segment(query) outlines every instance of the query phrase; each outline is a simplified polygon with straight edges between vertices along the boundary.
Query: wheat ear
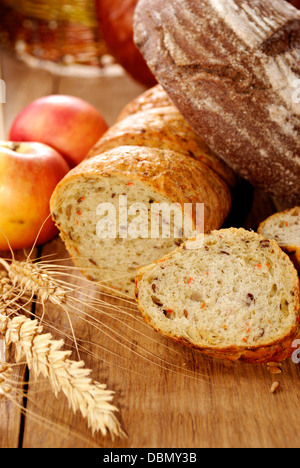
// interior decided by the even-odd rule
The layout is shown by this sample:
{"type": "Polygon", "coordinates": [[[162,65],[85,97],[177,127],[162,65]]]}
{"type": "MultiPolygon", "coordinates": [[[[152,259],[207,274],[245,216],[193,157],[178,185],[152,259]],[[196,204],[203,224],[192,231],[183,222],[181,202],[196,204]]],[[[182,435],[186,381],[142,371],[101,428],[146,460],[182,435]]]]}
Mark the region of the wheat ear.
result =
{"type": "Polygon", "coordinates": [[[19,315],[11,319],[0,315],[0,333],[4,333],[7,346],[14,342],[15,346],[15,358],[18,363],[25,358],[29,368],[33,370],[36,379],[40,374],[49,379],[56,396],[60,390],[65,394],[73,411],[79,410],[88,423],[93,433],[100,430],[104,437],[108,432],[113,436],[125,436],[114,413],[118,410],[110,403],[113,398],[113,392],[107,390],[105,386],[93,381],[89,376],[91,371],[85,368],[83,361],[76,362],[68,359],[72,351],[62,351],[63,340],[57,341],[52,339],[51,334],[42,334],[43,327],[38,325],[38,321],[29,319],[24,316],[19,315]]]}
{"type": "Polygon", "coordinates": [[[28,261],[26,262],[21,262],[13,260],[10,264],[0,258],[0,263],[5,267],[6,271],[14,286],[17,288],[24,294],[30,293],[37,296],[45,304],[48,300],[56,305],[60,305],[66,300],[66,291],[59,287],[56,281],[50,277],[47,273],[42,271],[39,267],[39,265],[28,261]]]}

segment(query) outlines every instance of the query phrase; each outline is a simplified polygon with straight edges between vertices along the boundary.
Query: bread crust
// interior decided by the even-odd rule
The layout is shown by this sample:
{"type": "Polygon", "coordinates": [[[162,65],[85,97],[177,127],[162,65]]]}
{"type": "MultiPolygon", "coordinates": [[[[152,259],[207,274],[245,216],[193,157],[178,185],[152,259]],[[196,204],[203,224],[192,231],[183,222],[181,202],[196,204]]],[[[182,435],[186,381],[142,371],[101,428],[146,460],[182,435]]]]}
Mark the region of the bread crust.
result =
{"type": "Polygon", "coordinates": [[[227,182],[229,186],[234,187],[236,183],[236,177],[233,171],[219,158],[212,152],[202,139],[198,136],[176,108],[174,105],[158,108],[148,109],[129,116],[118,122],[108,130],[90,152],[89,158],[117,147],[126,145],[133,146],[149,147],[173,151],[201,161],[213,170],[227,182]]]}
{"type": "MultiPolygon", "coordinates": [[[[163,263],[173,256],[176,252],[185,249],[186,243],[184,243],[174,251],[169,253],[162,258],[147,266],[139,269],[136,277],[135,288],[135,296],[138,307],[146,323],[152,327],[158,333],[176,342],[200,351],[202,353],[211,357],[232,361],[239,361],[251,364],[260,364],[273,361],[278,362],[283,361],[291,356],[293,352],[293,341],[300,336],[300,290],[299,277],[295,268],[291,284],[291,289],[294,291],[296,304],[295,311],[296,318],[295,323],[288,334],[280,339],[276,340],[269,344],[256,347],[241,346],[211,347],[213,348],[197,346],[195,343],[190,342],[182,337],[170,335],[160,328],[157,327],[139,300],[139,285],[145,273],[152,270],[158,264],[163,267],[163,263]]],[[[230,228],[226,230],[232,233],[233,239],[236,231],[243,231],[243,235],[247,235],[247,231],[240,229],[230,228]]],[[[279,249],[276,241],[270,240],[271,245],[276,249],[279,249]]],[[[263,236],[259,235],[262,241],[267,239],[263,236]]],[[[281,255],[287,257],[283,251],[281,255]]]]}
{"type": "MultiPolygon", "coordinates": [[[[59,205],[59,201],[67,184],[79,177],[86,178],[97,178],[115,176],[126,179],[130,182],[138,182],[168,198],[171,203],[178,203],[182,206],[186,203],[204,203],[205,227],[206,231],[219,228],[229,214],[231,206],[231,193],[226,183],[213,171],[201,162],[175,152],[153,148],[124,146],[116,148],[84,161],[69,172],[66,176],[57,186],[51,198],[50,206],[54,219],[57,223],[56,211],[59,205]]],[[[67,245],[71,243],[64,234],[61,234],[67,245]]]]}
{"type": "MultiPolygon", "coordinates": [[[[283,243],[279,243],[281,249],[288,255],[298,271],[300,272],[300,245],[289,244],[283,243]]],[[[296,208],[284,210],[283,212],[276,213],[271,216],[261,223],[258,228],[258,233],[264,235],[265,230],[267,225],[272,221],[279,221],[284,218],[285,215],[288,214],[295,209],[298,209],[300,217],[300,207],[294,207],[296,208]]],[[[300,224],[299,229],[300,231],[300,224]]]]}
{"type": "Polygon", "coordinates": [[[145,110],[156,108],[167,107],[174,105],[173,103],[161,85],[159,84],[147,90],[136,98],[130,102],[125,106],[117,117],[116,122],[118,122],[129,116],[145,110]]]}
{"type": "Polygon", "coordinates": [[[151,321],[143,312],[142,308],[140,308],[141,313],[146,323],[154,329],[154,331],[167,338],[175,342],[196,350],[210,357],[234,362],[235,361],[239,361],[248,364],[261,364],[271,362],[281,362],[291,357],[293,350],[293,343],[299,336],[299,329],[295,327],[291,332],[290,335],[279,341],[275,342],[268,346],[263,346],[259,348],[252,348],[232,346],[225,348],[219,348],[211,349],[197,346],[182,337],[175,337],[166,333],[160,329],[156,329],[151,321]]]}
{"type": "Polygon", "coordinates": [[[300,79],[300,12],[282,0],[265,1],[259,0],[173,0],[171,5],[163,0],[140,0],[135,13],[135,41],[155,76],[183,115],[213,151],[221,157],[241,176],[273,196],[292,205],[300,203],[300,107],[295,98],[296,89],[292,85],[300,79]]]}

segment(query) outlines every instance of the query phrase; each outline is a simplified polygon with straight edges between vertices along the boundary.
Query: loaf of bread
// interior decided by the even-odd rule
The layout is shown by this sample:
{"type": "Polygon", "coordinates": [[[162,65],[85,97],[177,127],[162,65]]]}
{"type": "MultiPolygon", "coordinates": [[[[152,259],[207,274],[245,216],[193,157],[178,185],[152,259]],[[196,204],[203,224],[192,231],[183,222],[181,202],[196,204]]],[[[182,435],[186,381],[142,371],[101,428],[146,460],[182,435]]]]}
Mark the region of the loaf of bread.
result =
{"type": "Polygon", "coordinates": [[[135,14],[135,41],[153,73],[184,117],[213,151],[221,157],[242,177],[289,205],[300,204],[300,111],[299,96],[300,64],[300,11],[283,0],[173,0],[169,2],[162,0],[139,0],[135,14]]]}
{"type": "Polygon", "coordinates": [[[276,213],[268,218],[258,226],[258,233],[259,233],[269,239],[275,239],[279,246],[288,254],[298,270],[300,271],[300,207],[294,207],[294,208],[283,211],[285,212],[276,213]]]}
{"type": "MultiPolygon", "coordinates": [[[[164,218],[163,212],[156,212],[154,208],[175,203],[179,205],[181,211],[186,203],[196,208],[196,203],[204,203],[204,214],[205,230],[210,230],[222,225],[230,210],[231,204],[230,190],[224,180],[216,173],[200,161],[168,150],[135,146],[121,146],[84,161],[78,166],[69,172],[55,190],[51,200],[51,211],[62,238],[75,263],[86,276],[100,283],[109,290],[121,295],[125,294],[134,297],[134,285],[137,268],[150,263],[178,246],[187,236],[173,228],[176,220],[172,216],[164,218]],[[157,216],[161,227],[164,221],[169,227],[170,235],[162,236],[160,227],[157,236],[152,235],[152,216],[157,216]],[[139,214],[144,216],[139,227],[139,214]],[[106,211],[113,217],[108,219],[106,211]]],[[[202,231],[204,226],[197,222],[196,210],[188,213],[194,230],[202,231]]]]}
{"type": "Polygon", "coordinates": [[[280,362],[293,354],[292,343],[299,333],[299,281],[297,273],[290,259],[279,247],[277,243],[251,231],[232,228],[217,230],[203,236],[197,236],[181,245],[178,249],[152,264],[139,270],[136,281],[136,297],[138,306],[144,318],[156,331],[169,338],[195,348],[208,355],[222,359],[239,360],[250,363],[260,363],[272,361],[280,362]]]}

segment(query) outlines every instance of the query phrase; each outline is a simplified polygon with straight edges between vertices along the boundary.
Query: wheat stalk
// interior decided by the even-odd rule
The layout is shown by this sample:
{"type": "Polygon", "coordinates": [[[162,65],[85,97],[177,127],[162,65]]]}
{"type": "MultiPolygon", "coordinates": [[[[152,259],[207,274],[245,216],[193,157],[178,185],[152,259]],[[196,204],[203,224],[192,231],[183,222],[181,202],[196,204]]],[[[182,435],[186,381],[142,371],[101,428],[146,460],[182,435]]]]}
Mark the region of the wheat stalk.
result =
{"type": "Polygon", "coordinates": [[[68,359],[72,351],[62,351],[63,340],[57,341],[52,339],[51,334],[42,334],[43,327],[39,325],[37,320],[32,320],[20,315],[11,319],[0,315],[0,331],[5,335],[6,345],[15,344],[15,358],[18,363],[25,358],[29,368],[34,372],[36,379],[40,374],[49,379],[56,396],[60,390],[65,394],[73,411],[80,411],[83,417],[87,419],[88,425],[91,429],[93,434],[98,430],[105,436],[108,432],[113,436],[125,436],[114,413],[118,410],[110,403],[113,398],[113,392],[107,390],[106,386],[93,381],[89,376],[92,370],[84,368],[84,361],[77,362],[68,359]]]}
{"type": "MultiPolygon", "coordinates": [[[[0,258],[0,262],[6,268],[6,272],[11,276],[14,281],[16,291],[32,299],[32,291],[30,297],[30,290],[33,289],[37,297],[44,306],[47,299],[56,304],[66,313],[69,321],[77,351],[79,356],[79,351],[71,320],[70,315],[80,316],[80,319],[97,328],[103,335],[108,336],[122,347],[133,352],[138,356],[150,363],[164,368],[168,368],[172,365],[172,372],[176,373],[178,369],[193,379],[199,378],[187,369],[173,362],[168,362],[146,349],[142,349],[146,356],[138,352],[132,351],[131,341],[110,327],[103,321],[94,317],[94,313],[99,312],[104,315],[108,315],[112,318],[112,312],[120,313],[121,317],[114,317],[115,322],[122,322],[123,326],[141,335],[146,339],[152,341],[156,340],[124,322],[124,318],[128,318],[144,322],[141,317],[136,317],[130,313],[126,312],[126,306],[120,307],[105,301],[105,300],[91,297],[90,294],[84,291],[85,287],[95,286],[95,282],[91,282],[89,279],[80,277],[81,283],[84,279],[84,285],[73,287],[69,280],[74,278],[79,279],[78,274],[72,274],[72,267],[65,265],[61,266],[58,262],[66,259],[44,261],[37,259],[37,264],[30,261],[28,256],[26,261],[22,262],[15,261],[12,251],[13,260],[9,263],[0,258]],[[83,311],[82,304],[93,314],[93,316],[83,311]],[[75,291],[80,293],[81,299],[73,295],[75,291]],[[62,279],[67,276],[68,281],[62,279]],[[39,287],[44,288],[39,291],[39,287]],[[159,363],[155,362],[158,358],[159,363]],[[31,275],[28,279],[29,272],[31,275]],[[105,311],[108,306],[109,310],[105,311]],[[164,367],[167,363],[168,367],[164,367]]],[[[132,300],[121,298],[125,304],[132,304],[132,300]]],[[[104,296],[113,297],[108,292],[104,296]]],[[[45,309],[40,320],[43,321],[45,309]]],[[[176,354],[181,354],[176,351],[171,350],[176,354]]]]}
{"type": "MultiPolygon", "coordinates": [[[[72,351],[63,351],[64,340],[57,341],[52,339],[51,334],[42,334],[43,328],[38,322],[18,313],[24,310],[20,301],[29,297],[31,301],[35,295],[44,306],[47,300],[58,306],[64,307],[67,297],[67,290],[60,287],[59,283],[37,264],[28,261],[24,262],[19,262],[13,259],[10,263],[0,258],[0,263],[5,267],[5,271],[0,271],[0,332],[5,338],[6,345],[15,344],[15,359],[17,363],[25,358],[28,366],[33,372],[36,378],[41,375],[49,379],[56,396],[61,390],[67,398],[70,406],[75,413],[78,409],[89,424],[93,434],[98,430],[105,436],[108,432],[113,436],[125,436],[115,415],[117,409],[110,403],[113,398],[113,392],[107,390],[106,386],[93,381],[90,377],[91,370],[86,368],[83,361],[76,362],[69,359],[72,351]]],[[[8,389],[7,379],[1,379],[0,386],[4,395],[8,389]]]]}

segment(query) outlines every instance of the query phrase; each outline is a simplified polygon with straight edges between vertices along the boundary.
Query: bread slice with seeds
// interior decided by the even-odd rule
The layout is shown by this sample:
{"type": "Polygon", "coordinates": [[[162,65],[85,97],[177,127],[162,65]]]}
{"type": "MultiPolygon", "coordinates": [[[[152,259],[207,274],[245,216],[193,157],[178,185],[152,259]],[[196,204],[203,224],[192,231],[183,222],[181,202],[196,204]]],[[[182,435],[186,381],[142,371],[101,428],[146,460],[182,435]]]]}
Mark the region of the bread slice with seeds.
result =
{"type": "Polygon", "coordinates": [[[289,258],[280,248],[277,243],[251,231],[231,228],[218,230],[187,241],[173,252],[152,264],[139,270],[136,281],[136,297],[138,306],[147,323],[160,333],[174,340],[198,349],[208,355],[224,359],[256,363],[275,361],[279,362],[292,355],[292,342],[299,333],[299,281],[297,272],[289,258]]]}
{"type": "Polygon", "coordinates": [[[294,208],[286,210],[282,212],[274,214],[261,223],[258,229],[258,232],[267,238],[275,239],[281,248],[288,254],[298,270],[300,271],[300,207],[294,207],[294,208]]]}

